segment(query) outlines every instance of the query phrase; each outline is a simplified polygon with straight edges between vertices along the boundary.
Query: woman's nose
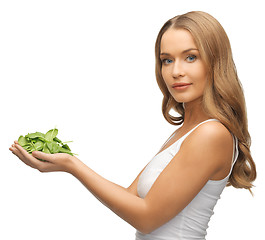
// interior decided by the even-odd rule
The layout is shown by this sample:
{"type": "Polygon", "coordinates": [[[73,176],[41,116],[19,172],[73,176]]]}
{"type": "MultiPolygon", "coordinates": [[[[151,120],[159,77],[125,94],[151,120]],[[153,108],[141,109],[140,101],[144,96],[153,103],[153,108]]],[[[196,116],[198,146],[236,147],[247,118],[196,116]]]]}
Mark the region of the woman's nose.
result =
{"type": "Polygon", "coordinates": [[[175,78],[177,78],[185,75],[185,73],[183,69],[183,67],[179,61],[175,61],[172,73],[172,76],[175,78]]]}

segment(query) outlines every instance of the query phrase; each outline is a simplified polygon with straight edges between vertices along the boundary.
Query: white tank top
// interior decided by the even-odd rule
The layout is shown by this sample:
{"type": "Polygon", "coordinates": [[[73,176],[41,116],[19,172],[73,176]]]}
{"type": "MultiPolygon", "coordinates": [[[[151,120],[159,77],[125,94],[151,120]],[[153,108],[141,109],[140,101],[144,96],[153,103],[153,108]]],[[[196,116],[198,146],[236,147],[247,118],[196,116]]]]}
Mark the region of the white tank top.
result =
{"type": "MultiPolygon", "coordinates": [[[[213,210],[222,192],[226,185],[232,170],[234,164],[238,156],[238,140],[232,133],[234,148],[231,168],[229,173],[223,180],[209,180],[196,196],[181,212],[168,222],[166,223],[149,234],[143,234],[137,230],[136,235],[136,240],[194,240],[192,239],[201,240],[205,240],[206,232],[210,219],[213,214],[213,210]]],[[[209,119],[202,122],[195,127],[170,146],[153,157],[140,176],[139,179],[137,188],[138,194],[141,198],[144,198],[159,175],[179,150],[182,143],[187,136],[200,125],[209,121],[219,121],[216,119],[209,119]]],[[[174,136],[174,133],[165,143],[161,148],[174,136]]]]}

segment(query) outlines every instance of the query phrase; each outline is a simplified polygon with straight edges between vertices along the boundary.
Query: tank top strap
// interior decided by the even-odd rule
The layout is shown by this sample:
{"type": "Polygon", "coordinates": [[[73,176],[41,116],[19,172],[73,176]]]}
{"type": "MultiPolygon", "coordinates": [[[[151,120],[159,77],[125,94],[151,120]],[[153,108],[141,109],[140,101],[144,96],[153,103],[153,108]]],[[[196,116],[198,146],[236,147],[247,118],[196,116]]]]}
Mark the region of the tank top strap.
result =
{"type": "Polygon", "coordinates": [[[232,149],[234,149],[233,153],[232,166],[230,172],[231,174],[232,170],[232,169],[237,159],[239,154],[238,145],[238,140],[236,136],[235,136],[231,133],[233,137],[233,144],[234,148],[232,149]]]}
{"type": "Polygon", "coordinates": [[[227,178],[231,175],[233,168],[234,164],[235,164],[239,154],[238,147],[238,141],[237,137],[236,137],[231,133],[233,137],[233,155],[231,167],[229,173],[226,178],[227,178]]]}
{"type": "MultiPolygon", "coordinates": [[[[185,138],[193,131],[199,126],[204,123],[210,121],[216,121],[220,122],[219,120],[215,119],[210,119],[206,120],[202,122],[197,125],[187,133],[181,137],[181,138],[177,140],[177,142],[181,142],[184,141],[185,138]]],[[[175,134],[174,132],[166,141],[162,146],[159,151],[161,151],[161,150],[169,141],[175,134]]]]}

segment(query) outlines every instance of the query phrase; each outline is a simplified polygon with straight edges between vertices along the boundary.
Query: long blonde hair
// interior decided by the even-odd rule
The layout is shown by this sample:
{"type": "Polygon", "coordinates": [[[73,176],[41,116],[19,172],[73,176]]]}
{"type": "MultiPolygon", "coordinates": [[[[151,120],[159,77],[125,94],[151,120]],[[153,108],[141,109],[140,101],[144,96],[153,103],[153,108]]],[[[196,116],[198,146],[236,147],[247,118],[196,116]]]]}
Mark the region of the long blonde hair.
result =
{"type": "Polygon", "coordinates": [[[192,11],[168,20],[163,26],[158,34],[155,47],[156,63],[156,77],[159,87],[163,94],[162,109],[163,115],[170,124],[179,125],[183,123],[185,112],[182,103],[176,102],[169,92],[166,86],[161,73],[160,47],[162,35],[170,28],[179,29],[185,29],[189,31],[193,37],[196,45],[198,47],[200,54],[208,69],[208,77],[207,84],[204,91],[202,103],[203,109],[209,117],[217,119],[225,125],[227,129],[238,138],[239,155],[228,181],[227,186],[233,185],[236,188],[243,188],[247,189],[252,193],[251,189],[253,186],[252,182],[256,179],[256,167],[250,152],[251,138],[249,134],[245,99],[242,86],[237,75],[236,67],[233,60],[230,42],[225,31],[219,22],[209,14],[201,11],[192,11]],[[180,116],[172,116],[169,112],[173,108],[180,116]]]}

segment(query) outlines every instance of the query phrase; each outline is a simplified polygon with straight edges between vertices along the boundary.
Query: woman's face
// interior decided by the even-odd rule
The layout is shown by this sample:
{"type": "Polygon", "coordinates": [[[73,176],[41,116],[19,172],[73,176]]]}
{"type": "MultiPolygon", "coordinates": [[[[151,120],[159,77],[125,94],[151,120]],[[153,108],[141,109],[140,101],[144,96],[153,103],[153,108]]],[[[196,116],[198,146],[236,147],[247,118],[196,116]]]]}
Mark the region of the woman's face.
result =
{"type": "Polygon", "coordinates": [[[196,46],[193,39],[192,35],[187,30],[183,29],[177,29],[169,28],[163,35],[161,41],[161,47],[160,58],[162,62],[162,76],[170,93],[177,102],[192,102],[196,100],[200,100],[203,94],[207,79],[207,74],[206,67],[200,56],[199,51],[196,46]]]}

